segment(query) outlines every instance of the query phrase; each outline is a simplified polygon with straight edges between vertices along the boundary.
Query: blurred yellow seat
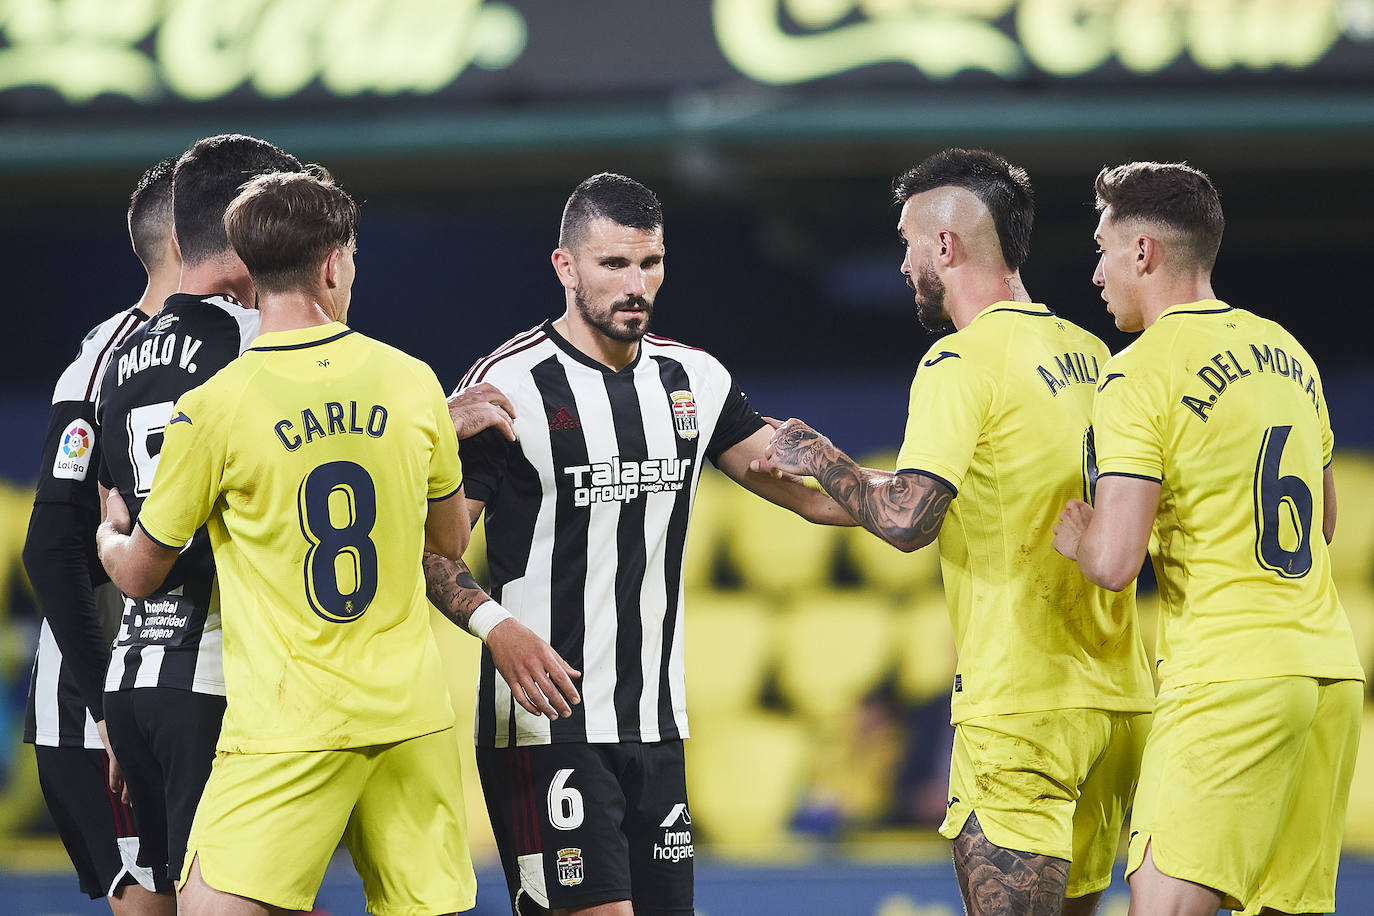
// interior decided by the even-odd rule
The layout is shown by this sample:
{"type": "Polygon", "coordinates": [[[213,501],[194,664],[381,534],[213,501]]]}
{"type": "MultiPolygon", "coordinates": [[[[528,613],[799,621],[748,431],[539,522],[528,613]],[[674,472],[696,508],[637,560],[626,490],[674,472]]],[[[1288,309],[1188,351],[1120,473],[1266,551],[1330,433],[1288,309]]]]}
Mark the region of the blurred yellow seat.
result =
{"type": "Polygon", "coordinates": [[[940,695],[947,695],[952,688],[956,664],[956,656],[946,602],[941,590],[924,593],[898,614],[895,626],[895,638],[898,656],[898,687],[905,698],[916,704],[924,703],[940,695]]]}
{"type": "Polygon", "coordinates": [[[686,774],[693,825],[719,854],[770,855],[788,838],[787,825],[801,798],[810,767],[812,741],[805,727],[795,719],[770,713],[750,712],[692,720],[692,738],[686,742],[686,774]]]}
{"type": "Polygon", "coordinates": [[[1338,593],[1349,618],[1359,657],[1367,676],[1374,676],[1374,587],[1353,584],[1345,587],[1338,586],[1338,593]]]}
{"type": "Polygon", "coordinates": [[[476,766],[473,736],[473,723],[480,664],[481,644],[479,640],[460,629],[435,610],[431,609],[431,626],[438,644],[455,716],[454,736],[459,749],[468,825],[468,837],[473,856],[479,865],[494,862],[496,855],[495,842],[486,811],[484,797],[476,766]]]}
{"type": "Polygon", "coordinates": [[[745,591],[727,592],[697,588],[687,595],[685,661],[688,709],[694,723],[701,718],[748,708],[758,700],[764,680],[773,662],[776,643],[776,615],[759,593],[745,591]]]}
{"type": "Polygon", "coordinates": [[[698,484],[683,563],[682,580],[688,590],[711,586],[716,559],[723,547],[722,541],[728,521],[728,510],[736,496],[729,491],[738,491],[747,498],[754,498],[710,465],[703,468],[698,484]]]}
{"type": "Polygon", "coordinates": [[[831,578],[840,529],[832,526],[813,525],[790,511],[781,508],[737,486],[730,485],[722,491],[729,496],[721,502],[727,533],[727,550],[733,567],[746,586],[783,594],[813,589],[828,584],[831,578]]]}
{"type": "Polygon", "coordinates": [[[1338,519],[1335,535],[1330,546],[1333,576],[1339,588],[1354,585],[1374,586],[1374,512],[1369,511],[1374,505],[1374,455],[1362,451],[1342,450],[1333,455],[1332,470],[1336,486],[1338,519]]]}
{"type": "Polygon", "coordinates": [[[828,590],[815,592],[795,601],[781,618],[778,649],[778,682],[782,695],[800,713],[823,725],[852,709],[891,672],[895,657],[894,627],[896,615],[889,598],[871,590],[828,590]]]}
{"type": "Polygon", "coordinates": [[[1349,798],[1343,847],[1343,854],[1374,856],[1374,705],[1366,700],[1359,750],[1349,798]]]}

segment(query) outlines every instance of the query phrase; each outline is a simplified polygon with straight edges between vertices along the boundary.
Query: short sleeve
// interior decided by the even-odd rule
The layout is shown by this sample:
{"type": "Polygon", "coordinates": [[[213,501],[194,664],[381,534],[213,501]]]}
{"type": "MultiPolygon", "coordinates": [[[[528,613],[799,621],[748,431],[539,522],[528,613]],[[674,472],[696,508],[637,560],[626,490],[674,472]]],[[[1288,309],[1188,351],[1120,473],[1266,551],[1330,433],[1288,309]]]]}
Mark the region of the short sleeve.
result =
{"type": "Polygon", "coordinates": [[[746,395],[733,379],[729,377],[727,391],[720,415],[706,450],[707,457],[715,465],[723,453],[751,436],[766,424],[756,410],[752,408],[746,395]]]}
{"type": "Polygon", "coordinates": [[[1316,394],[1322,446],[1322,457],[1323,467],[1329,467],[1333,459],[1334,449],[1334,438],[1328,409],[1324,394],[1324,385],[1320,383],[1320,376],[1316,394]]]}
{"type": "Polygon", "coordinates": [[[1092,425],[1098,476],[1121,475],[1163,481],[1165,428],[1164,415],[1168,398],[1163,377],[1140,366],[1134,361],[1118,357],[1106,362],[1094,401],[1092,425]]]}
{"type": "Polygon", "coordinates": [[[430,393],[430,407],[436,434],[435,445],[430,457],[427,490],[428,499],[432,501],[444,499],[454,494],[462,484],[462,468],[457,437],[442,389],[436,377],[426,368],[427,380],[426,387],[430,393]]]}
{"type": "Polygon", "coordinates": [[[957,494],[970,465],[984,422],[992,411],[996,388],[989,370],[946,337],[932,347],[923,359],[911,386],[906,430],[895,468],[897,472],[916,471],[942,480],[957,494]]]}
{"type": "Polygon", "coordinates": [[[230,402],[212,381],[185,394],[175,404],[166,428],[158,466],[150,492],[139,513],[137,523],[150,538],[162,546],[173,549],[180,549],[208,519],[221,492],[224,467],[226,463],[229,418],[213,408],[215,396],[230,402]]]}

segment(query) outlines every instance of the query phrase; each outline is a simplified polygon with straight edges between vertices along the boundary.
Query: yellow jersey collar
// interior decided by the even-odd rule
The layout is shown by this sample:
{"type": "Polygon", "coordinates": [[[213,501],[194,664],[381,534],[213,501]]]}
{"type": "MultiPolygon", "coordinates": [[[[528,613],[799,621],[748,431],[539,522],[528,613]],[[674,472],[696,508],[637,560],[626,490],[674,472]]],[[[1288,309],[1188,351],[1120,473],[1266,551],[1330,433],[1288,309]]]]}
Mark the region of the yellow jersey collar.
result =
{"type": "Polygon", "coordinates": [[[1174,315],[1199,314],[1215,314],[1229,311],[1233,308],[1221,300],[1213,299],[1205,299],[1194,302],[1178,304],[1170,307],[1161,312],[1159,318],[1174,315]]]}
{"type": "Polygon", "coordinates": [[[259,351],[268,351],[306,348],[331,341],[354,332],[341,322],[331,322],[327,324],[304,328],[264,333],[255,338],[248,350],[259,351]]]}
{"type": "Polygon", "coordinates": [[[1005,300],[990,304],[975,315],[970,324],[988,314],[1001,311],[1007,311],[1037,317],[1053,317],[1055,313],[1042,303],[1030,303],[1005,300]]]}

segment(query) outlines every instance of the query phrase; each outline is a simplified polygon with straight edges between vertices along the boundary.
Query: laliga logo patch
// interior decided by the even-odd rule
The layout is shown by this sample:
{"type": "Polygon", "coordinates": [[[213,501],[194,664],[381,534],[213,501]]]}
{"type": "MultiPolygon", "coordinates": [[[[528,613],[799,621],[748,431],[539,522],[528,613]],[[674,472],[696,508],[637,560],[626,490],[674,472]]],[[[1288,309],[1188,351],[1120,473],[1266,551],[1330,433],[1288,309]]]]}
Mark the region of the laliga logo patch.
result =
{"type": "Polygon", "coordinates": [[[580,848],[563,848],[558,851],[557,867],[559,883],[564,886],[573,887],[581,884],[584,878],[583,860],[580,848]]]}
{"type": "Polygon", "coordinates": [[[94,444],[95,436],[92,425],[83,419],[78,419],[71,422],[64,432],[55,458],[52,474],[56,478],[84,481],[87,475],[94,444]]]}
{"type": "Polygon", "coordinates": [[[685,440],[695,439],[698,435],[697,416],[697,408],[692,393],[688,390],[679,390],[670,393],[675,428],[678,436],[685,440]]]}

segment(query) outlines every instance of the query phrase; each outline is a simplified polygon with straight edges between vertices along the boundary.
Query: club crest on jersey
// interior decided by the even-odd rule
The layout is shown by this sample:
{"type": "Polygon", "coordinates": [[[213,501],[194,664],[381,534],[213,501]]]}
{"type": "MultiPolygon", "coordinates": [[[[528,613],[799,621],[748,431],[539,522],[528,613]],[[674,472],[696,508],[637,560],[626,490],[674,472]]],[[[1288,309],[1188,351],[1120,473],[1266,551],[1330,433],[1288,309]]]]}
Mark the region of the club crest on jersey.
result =
{"type": "Polygon", "coordinates": [[[53,466],[52,475],[56,478],[84,481],[87,475],[95,439],[95,435],[92,425],[83,419],[78,419],[71,422],[62,435],[53,466]]]}
{"type": "Polygon", "coordinates": [[[558,850],[557,869],[559,883],[564,886],[573,887],[581,884],[584,878],[583,858],[581,854],[581,848],[565,848],[558,850]]]}
{"type": "Polygon", "coordinates": [[[689,390],[680,390],[671,392],[672,408],[675,428],[678,436],[685,440],[692,440],[698,436],[697,409],[693,395],[689,390]]]}

